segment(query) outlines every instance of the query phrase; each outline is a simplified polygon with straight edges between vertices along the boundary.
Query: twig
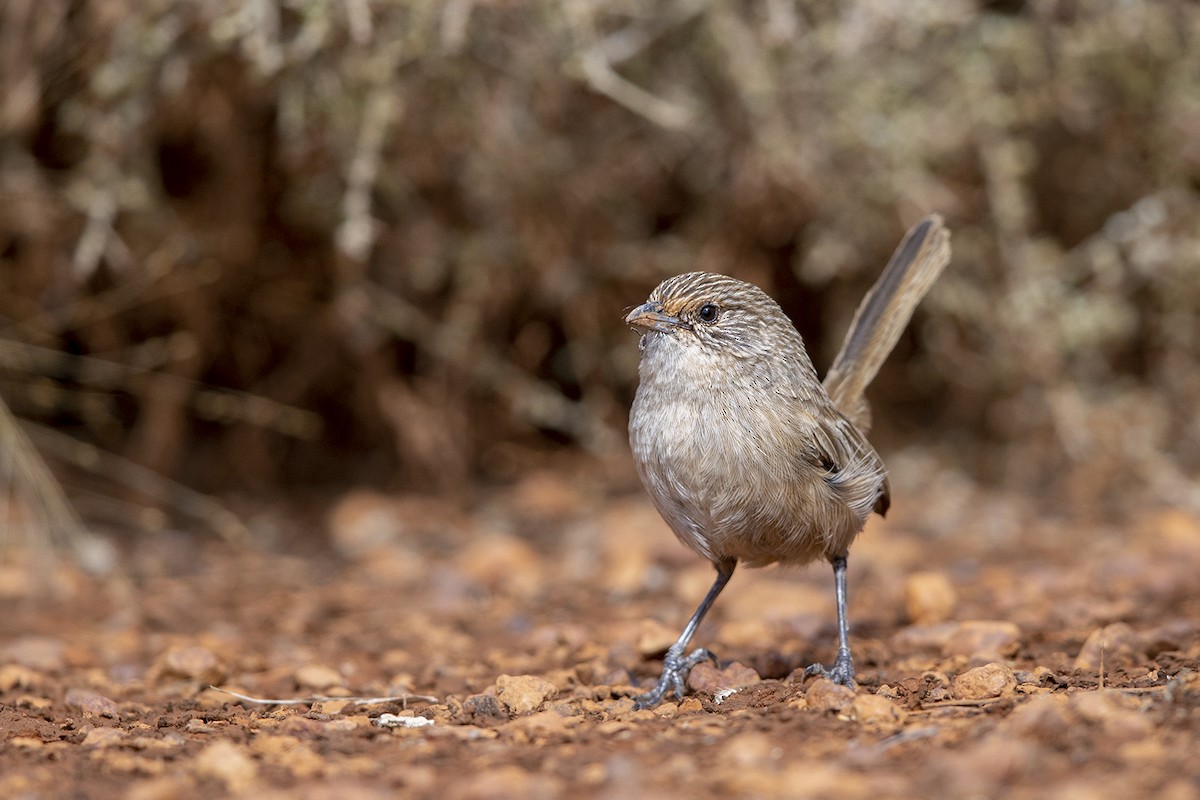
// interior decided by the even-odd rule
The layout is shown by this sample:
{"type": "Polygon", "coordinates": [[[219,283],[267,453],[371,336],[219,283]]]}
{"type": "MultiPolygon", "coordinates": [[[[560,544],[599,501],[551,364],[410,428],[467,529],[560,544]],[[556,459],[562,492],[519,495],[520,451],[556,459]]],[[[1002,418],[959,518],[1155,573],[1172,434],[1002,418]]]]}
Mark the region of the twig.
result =
{"type": "Polygon", "coordinates": [[[44,342],[57,334],[111,317],[136,307],[160,301],[168,296],[192,291],[214,283],[221,277],[221,269],[213,262],[206,262],[190,269],[180,269],[177,265],[186,253],[187,245],[175,240],[144,258],[145,266],[112,287],[89,296],[77,298],[60,307],[48,308],[16,321],[4,321],[0,329],[4,332],[14,331],[16,338],[44,342]]]}
{"type": "Polygon", "coordinates": [[[456,337],[441,335],[437,322],[420,308],[379,285],[367,283],[364,288],[375,324],[411,340],[421,348],[470,373],[473,378],[505,399],[517,414],[532,424],[571,435],[593,452],[611,451],[616,440],[616,434],[582,402],[571,400],[549,383],[538,379],[490,353],[476,350],[466,353],[456,337]]]}
{"type": "Polygon", "coordinates": [[[370,46],[374,35],[374,27],[369,3],[365,0],[347,0],[344,5],[348,30],[355,45],[361,47],[370,46]]]}
{"type": "Polygon", "coordinates": [[[440,41],[443,52],[450,54],[458,54],[463,48],[466,41],[469,22],[476,0],[449,0],[443,6],[440,24],[440,41]]]}
{"type": "Polygon", "coordinates": [[[76,243],[76,247],[72,256],[72,275],[76,282],[81,284],[87,281],[95,271],[113,233],[113,224],[117,211],[117,205],[110,191],[96,190],[87,194],[87,206],[84,210],[87,218],[86,224],[76,243]]]}
{"type": "Polygon", "coordinates": [[[589,86],[595,91],[606,96],[628,109],[665,128],[682,129],[692,121],[693,113],[688,109],[658,97],[627,80],[614,71],[601,49],[594,47],[584,52],[581,57],[581,67],[589,86]]]}
{"type": "Polygon", "coordinates": [[[11,545],[6,532],[21,528],[13,518],[22,518],[27,525],[26,542],[34,552],[49,557],[61,544],[71,550],[84,568],[95,573],[107,572],[113,567],[113,556],[102,540],[89,532],[67,499],[62,489],[28,436],[4,402],[0,399],[0,534],[0,549],[11,545]]]}
{"type": "Polygon", "coordinates": [[[244,391],[214,388],[193,380],[161,372],[145,366],[127,364],[95,357],[70,354],[58,350],[0,337],[0,367],[26,373],[54,377],[60,374],[80,383],[98,388],[131,390],[142,381],[154,379],[156,390],[169,389],[188,399],[190,408],[203,418],[222,423],[242,421],[295,438],[309,440],[316,438],[322,428],[322,420],[316,413],[244,391]]]}
{"type": "MultiPolygon", "coordinates": [[[[579,56],[579,66],[590,88],[664,128],[682,129],[693,121],[695,114],[691,109],[659,97],[627,80],[616,72],[613,65],[634,57],[667,31],[685,23],[704,11],[708,3],[702,2],[680,2],[668,13],[656,18],[658,23],[650,27],[628,27],[608,35],[586,48],[579,56]]],[[[578,23],[590,29],[590,20],[580,13],[578,23]]]]}
{"type": "Polygon", "coordinates": [[[364,104],[358,139],[347,171],[345,191],[342,200],[342,221],[334,235],[338,249],[356,264],[364,264],[377,237],[379,225],[371,213],[372,195],[381,165],[381,154],[389,132],[402,112],[402,104],[397,98],[394,85],[383,82],[373,87],[364,104]]]}
{"type": "Polygon", "coordinates": [[[214,498],[173,481],[143,466],[75,439],[58,431],[29,423],[23,423],[33,440],[37,440],[41,447],[54,451],[58,456],[83,469],[100,475],[156,499],[188,516],[203,521],[225,540],[235,543],[244,543],[250,539],[250,531],[239,517],[214,498]]]}

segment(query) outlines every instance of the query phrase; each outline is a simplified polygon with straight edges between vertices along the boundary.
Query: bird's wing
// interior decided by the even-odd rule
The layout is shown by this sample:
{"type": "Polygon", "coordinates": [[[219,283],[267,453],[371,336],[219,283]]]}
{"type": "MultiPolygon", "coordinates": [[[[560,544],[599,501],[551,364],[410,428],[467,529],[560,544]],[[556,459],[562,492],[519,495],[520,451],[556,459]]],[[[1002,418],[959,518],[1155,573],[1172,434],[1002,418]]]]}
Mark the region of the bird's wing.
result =
{"type": "Polygon", "coordinates": [[[838,413],[823,417],[814,430],[803,457],[811,464],[823,471],[822,477],[840,500],[852,509],[862,519],[873,510],[884,514],[889,503],[889,489],[886,471],[881,459],[854,424],[838,413]]]}

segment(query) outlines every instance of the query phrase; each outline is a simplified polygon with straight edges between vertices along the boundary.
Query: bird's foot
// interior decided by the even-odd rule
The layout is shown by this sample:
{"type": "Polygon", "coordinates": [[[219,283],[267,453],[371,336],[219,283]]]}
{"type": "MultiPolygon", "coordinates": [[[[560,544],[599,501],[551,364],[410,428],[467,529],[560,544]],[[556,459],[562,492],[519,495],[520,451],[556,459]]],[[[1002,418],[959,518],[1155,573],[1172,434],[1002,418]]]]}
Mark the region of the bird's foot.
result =
{"type": "Polygon", "coordinates": [[[678,700],[684,696],[687,678],[692,668],[699,663],[706,660],[716,661],[715,656],[706,648],[698,648],[685,657],[673,647],[665,655],[662,673],[655,687],[648,692],[635,697],[635,710],[648,709],[658,705],[668,693],[674,693],[678,700]]]}
{"type": "Polygon", "coordinates": [[[820,676],[839,684],[852,688],[857,688],[854,679],[855,672],[850,653],[847,649],[839,649],[833,667],[829,669],[818,663],[808,666],[803,673],[805,678],[815,675],[820,676]]]}

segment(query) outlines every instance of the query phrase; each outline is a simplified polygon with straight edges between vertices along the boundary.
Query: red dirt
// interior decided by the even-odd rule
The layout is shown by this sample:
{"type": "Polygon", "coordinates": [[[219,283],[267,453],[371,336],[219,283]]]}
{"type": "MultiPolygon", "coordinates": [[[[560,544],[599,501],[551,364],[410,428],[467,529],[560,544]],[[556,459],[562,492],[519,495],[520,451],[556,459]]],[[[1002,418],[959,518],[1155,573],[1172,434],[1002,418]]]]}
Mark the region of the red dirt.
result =
{"type": "Polygon", "coordinates": [[[0,797],[154,798],[227,796],[384,797],[946,797],[1194,797],[1200,794],[1200,594],[1200,521],[1174,510],[1144,515],[1139,525],[1104,527],[1032,517],[1011,499],[971,493],[960,511],[910,498],[892,520],[873,522],[851,556],[851,611],[860,685],[856,693],[799,676],[799,667],[831,656],[834,633],[830,579],[826,569],[739,571],[697,638],[720,656],[723,669],[697,668],[691,696],[650,711],[634,711],[629,696],[657,675],[656,651],[676,633],[707,586],[711,568],[682,551],[640,495],[600,495],[583,480],[539,474],[469,515],[433,503],[358,494],[332,519],[329,546],[290,556],[172,533],[136,542],[117,576],[94,580],[62,564],[51,577],[51,597],[29,599],[30,573],[10,565],[0,575],[9,610],[0,626],[0,797]],[[262,698],[429,695],[436,700],[251,704],[207,687],[213,684],[262,698]],[[382,728],[373,722],[384,713],[433,719],[425,728],[382,728]]]}

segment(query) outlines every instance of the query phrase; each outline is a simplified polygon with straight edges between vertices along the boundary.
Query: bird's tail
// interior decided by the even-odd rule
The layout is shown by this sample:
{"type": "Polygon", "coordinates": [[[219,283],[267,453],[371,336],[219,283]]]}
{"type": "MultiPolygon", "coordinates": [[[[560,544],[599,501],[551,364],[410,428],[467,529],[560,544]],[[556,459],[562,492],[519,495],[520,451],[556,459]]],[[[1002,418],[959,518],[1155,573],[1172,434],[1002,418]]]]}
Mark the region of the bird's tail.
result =
{"type": "Polygon", "coordinates": [[[917,306],[950,260],[949,234],[939,215],[933,214],[912,227],[893,255],[879,278],[860,304],[840,351],[825,377],[824,386],[837,408],[865,433],[870,427],[870,411],[864,395],[866,388],[894,347],[917,306]]]}

